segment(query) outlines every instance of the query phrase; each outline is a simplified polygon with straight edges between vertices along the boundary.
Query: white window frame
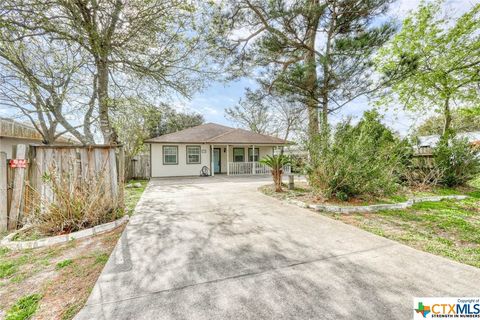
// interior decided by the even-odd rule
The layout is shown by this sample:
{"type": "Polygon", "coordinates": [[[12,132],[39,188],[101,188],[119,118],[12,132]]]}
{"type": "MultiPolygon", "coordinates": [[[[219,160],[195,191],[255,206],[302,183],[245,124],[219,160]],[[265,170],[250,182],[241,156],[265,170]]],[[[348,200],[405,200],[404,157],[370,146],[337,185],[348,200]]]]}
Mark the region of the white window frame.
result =
{"type": "Polygon", "coordinates": [[[252,148],[248,148],[248,161],[251,162],[258,162],[260,158],[260,149],[256,147],[256,148],[253,149],[254,151],[254,155],[252,156],[252,148]],[[256,161],[255,159],[256,157],[256,161]]]}
{"type": "Polygon", "coordinates": [[[234,147],[233,150],[233,162],[245,162],[245,149],[243,148],[238,147],[234,147]],[[235,157],[236,157],[235,152],[237,150],[242,150],[242,159],[241,161],[237,161],[235,157]]]}
{"type": "Polygon", "coordinates": [[[178,165],[178,146],[174,145],[164,145],[162,149],[163,163],[165,165],[178,165]],[[167,162],[166,160],[166,156],[172,156],[175,155],[175,162],[167,162]],[[165,151],[169,148],[171,148],[175,150],[175,153],[168,153],[165,151]]]}
{"type": "Polygon", "coordinates": [[[189,164],[201,164],[201,146],[197,145],[187,145],[186,148],[186,163],[189,164]],[[190,158],[191,155],[198,155],[198,161],[191,161],[190,158]],[[198,153],[190,154],[190,150],[198,150],[198,153]]]}

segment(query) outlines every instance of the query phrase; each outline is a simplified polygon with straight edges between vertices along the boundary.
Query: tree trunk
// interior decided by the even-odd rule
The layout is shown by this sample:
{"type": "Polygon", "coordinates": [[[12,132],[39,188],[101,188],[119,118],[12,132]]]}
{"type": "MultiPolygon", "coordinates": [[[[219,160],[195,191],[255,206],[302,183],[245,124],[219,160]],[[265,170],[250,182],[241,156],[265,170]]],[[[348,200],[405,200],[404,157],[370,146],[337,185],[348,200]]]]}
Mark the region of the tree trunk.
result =
{"type": "Polygon", "coordinates": [[[451,112],[449,104],[449,97],[447,97],[445,101],[444,110],[444,116],[445,120],[444,121],[444,125],[442,135],[445,136],[448,134],[451,126],[452,119],[451,112]]]}
{"type": "Polygon", "coordinates": [[[329,25],[326,40],[325,48],[325,52],[322,63],[323,79],[321,94],[322,105],[321,122],[321,136],[322,140],[326,143],[328,138],[328,130],[329,132],[328,123],[329,101],[330,80],[331,76],[331,51],[334,34],[336,27],[336,23],[337,17],[335,4],[333,4],[331,10],[332,10],[332,14],[329,25]]]}
{"type": "Polygon", "coordinates": [[[108,70],[107,57],[101,57],[96,60],[98,78],[98,84],[97,88],[98,92],[99,116],[100,127],[104,139],[104,143],[109,144],[117,144],[117,138],[116,134],[113,129],[109,117],[109,105],[110,103],[108,95],[109,75],[108,70]]]}
{"type": "Polygon", "coordinates": [[[272,174],[274,182],[275,188],[275,192],[282,192],[281,176],[281,172],[280,170],[272,169],[272,174]]]}
{"type": "Polygon", "coordinates": [[[318,0],[310,0],[310,7],[311,17],[306,36],[307,34],[307,41],[306,43],[308,47],[306,50],[304,61],[306,70],[305,81],[305,88],[307,92],[307,108],[309,121],[308,132],[309,139],[312,140],[318,135],[319,131],[318,102],[317,95],[317,77],[315,48],[315,44],[319,19],[318,15],[316,12],[316,6],[318,6],[318,0]]]}

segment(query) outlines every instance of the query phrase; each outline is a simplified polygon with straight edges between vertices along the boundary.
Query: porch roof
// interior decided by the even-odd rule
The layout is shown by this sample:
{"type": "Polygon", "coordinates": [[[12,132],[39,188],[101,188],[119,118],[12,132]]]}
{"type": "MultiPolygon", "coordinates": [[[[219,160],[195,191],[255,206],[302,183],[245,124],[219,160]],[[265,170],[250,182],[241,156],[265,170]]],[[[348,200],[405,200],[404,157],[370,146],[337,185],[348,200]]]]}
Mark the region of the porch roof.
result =
{"type": "Polygon", "coordinates": [[[237,128],[233,128],[213,123],[205,124],[150,139],[146,140],[147,143],[186,143],[219,144],[241,144],[274,145],[283,145],[291,143],[291,142],[275,137],[252,132],[247,130],[237,128]]]}

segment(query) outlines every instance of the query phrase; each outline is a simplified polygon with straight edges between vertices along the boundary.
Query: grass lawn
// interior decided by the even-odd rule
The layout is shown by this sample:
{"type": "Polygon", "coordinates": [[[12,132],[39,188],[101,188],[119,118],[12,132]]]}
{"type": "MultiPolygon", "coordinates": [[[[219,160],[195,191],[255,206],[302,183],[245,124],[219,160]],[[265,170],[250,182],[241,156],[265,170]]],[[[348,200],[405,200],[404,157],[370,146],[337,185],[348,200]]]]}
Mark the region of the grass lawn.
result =
{"type": "Polygon", "coordinates": [[[127,182],[127,184],[140,183],[141,187],[137,188],[125,188],[125,200],[126,212],[128,215],[132,215],[134,211],[136,205],[144,191],[148,183],[148,180],[132,180],[127,182]]]}
{"type": "Polygon", "coordinates": [[[418,203],[409,209],[381,211],[376,213],[334,214],[322,212],[321,214],[340,220],[381,236],[395,240],[415,248],[480,268],[480,194],[474,193],[472,198],[460,201],[445,200],[440,202],[430,202],[418,203]]]}
{"type": "MultiPolygon", "coordinates": [[[[13,251],[0,247],[0,319],[12,320],[35,319],[72,319],[85,303],[100,273],[108,259],[123,229],[123,226],[113,231],[90,238],[72,241],[67,244],[30,250],[13,251]]],[[[146,185],[146,181],[134,181],[141,183],[142,188],[125,188],[125,198],[127,213],[131,214],[146,185]]]]}

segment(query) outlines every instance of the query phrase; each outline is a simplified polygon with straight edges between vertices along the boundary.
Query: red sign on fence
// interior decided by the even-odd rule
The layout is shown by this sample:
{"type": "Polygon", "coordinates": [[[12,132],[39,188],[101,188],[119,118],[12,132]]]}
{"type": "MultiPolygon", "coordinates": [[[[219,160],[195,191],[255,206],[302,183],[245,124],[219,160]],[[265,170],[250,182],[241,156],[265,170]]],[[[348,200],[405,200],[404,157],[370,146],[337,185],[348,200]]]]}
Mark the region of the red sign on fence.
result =
{"type": "Polygon", "coordinates": [[[27,160],[25,159],[11,159],[9,163],[10,167],[13,168],[26,168],[27,164],[27,160]]]}

